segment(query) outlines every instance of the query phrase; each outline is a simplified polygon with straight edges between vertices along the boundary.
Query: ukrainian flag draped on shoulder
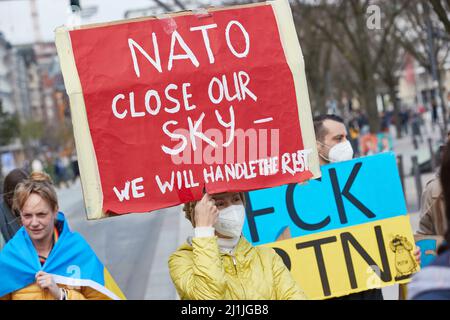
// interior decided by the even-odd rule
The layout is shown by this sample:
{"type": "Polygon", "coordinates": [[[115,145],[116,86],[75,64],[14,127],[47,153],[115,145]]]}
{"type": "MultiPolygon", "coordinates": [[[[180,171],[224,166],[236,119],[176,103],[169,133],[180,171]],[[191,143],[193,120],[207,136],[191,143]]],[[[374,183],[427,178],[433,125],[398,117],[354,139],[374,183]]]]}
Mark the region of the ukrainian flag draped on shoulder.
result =
{"type": "Polygon", "coordinates": [[[26,287],[35,282],[35,276],[37,272],[42,271],[52,274],[56,283],[76,287],[82,287],[87,286],[103,294],[112,299],[125,299],[125,297],[106,268],[101,262],[89,245],[80,234],[71,231],[63,214],[59,212],[56,220],[63,222],[63,228],[61,233],[46,261],[42,267],[38,255],[26,230],[23,226],[7,244],[0,253],[0,297],[21,289],[26,287]]]}

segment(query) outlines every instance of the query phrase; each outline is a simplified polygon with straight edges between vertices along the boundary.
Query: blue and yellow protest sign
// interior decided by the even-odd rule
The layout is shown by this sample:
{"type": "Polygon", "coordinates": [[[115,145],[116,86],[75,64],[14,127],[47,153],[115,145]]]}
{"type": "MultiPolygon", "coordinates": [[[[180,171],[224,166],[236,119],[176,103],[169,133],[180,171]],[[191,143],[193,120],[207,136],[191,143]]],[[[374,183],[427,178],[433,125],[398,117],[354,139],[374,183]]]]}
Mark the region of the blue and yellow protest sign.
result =
{"type": "Polygon", "coordinates": [[[419,269],[414,258],[414,240],[405,203],[394,153],[384,153],[374,156],[356,159],[350,161],[322,166],[322,178],[303,184],[293,184],[280,187],[249,192],[246,196],[247,215],[244,227],[244,236],[254,245],[262,245],[274,248],[284,261],[309,298],[314,299],[321,299],[346,295],[352,293],[399,283],[409,282],[411,275],[419,269]],[[292,238],[278,241],[280,235],[287,227],[292,238]]]}

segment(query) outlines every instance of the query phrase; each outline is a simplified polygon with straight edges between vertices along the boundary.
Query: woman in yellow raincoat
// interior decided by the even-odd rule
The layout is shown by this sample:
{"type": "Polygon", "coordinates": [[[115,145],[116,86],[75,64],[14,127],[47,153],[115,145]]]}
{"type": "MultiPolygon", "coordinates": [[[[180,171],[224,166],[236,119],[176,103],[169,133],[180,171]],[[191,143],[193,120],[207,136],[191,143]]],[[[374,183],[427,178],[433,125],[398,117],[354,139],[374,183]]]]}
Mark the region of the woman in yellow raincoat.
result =
{"type": "Polygon", "coordinates": [[[243,193],[223,193],[211,196],[206,193],[201,201],[188,203],[183,207],[187,217],[191,222],[194,228],[194,236],[174,252],[169,259],[170,274],[181,299],[199,300],[206,299],[244,299],[255,300],[259,299],[272,300],[306,299],[305,294],[293,278],[281,259],[273,249],[265,247],[253,247],[241,234],[245,216],[245,211],[243,193]]]}

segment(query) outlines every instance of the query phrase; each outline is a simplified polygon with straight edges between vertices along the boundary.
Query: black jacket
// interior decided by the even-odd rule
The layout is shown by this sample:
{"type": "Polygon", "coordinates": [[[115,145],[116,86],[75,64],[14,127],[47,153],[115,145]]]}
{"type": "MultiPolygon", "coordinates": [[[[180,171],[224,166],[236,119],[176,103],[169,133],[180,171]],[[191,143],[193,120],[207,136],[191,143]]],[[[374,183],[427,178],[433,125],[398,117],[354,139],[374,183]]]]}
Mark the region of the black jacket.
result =
{"type": "Polygon", "coordinates": [[[0,230],[5,242],[8,242],[16,233],[20,228],[18,221],[11,211],[7,206],[4,201],[0,201],[0,230]]]}

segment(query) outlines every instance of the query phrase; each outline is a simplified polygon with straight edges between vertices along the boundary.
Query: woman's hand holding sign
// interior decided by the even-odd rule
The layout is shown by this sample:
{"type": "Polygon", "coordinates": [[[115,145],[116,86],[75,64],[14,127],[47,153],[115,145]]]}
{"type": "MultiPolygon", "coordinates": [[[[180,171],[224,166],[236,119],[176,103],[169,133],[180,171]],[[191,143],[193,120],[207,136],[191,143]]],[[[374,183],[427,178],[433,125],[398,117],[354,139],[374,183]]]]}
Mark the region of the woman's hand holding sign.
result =
{"type": "Polygon", "coordinates": [[[42,271],[39,271],[36,275],[36,282],[38,286],[42,289],[47,289],[54,298],[60,300],[63,294],[63,290],[58,287],[53,278],[52,275],[46,273],[42,271]]]}
{"type": "Polygon", "coordinates": [[[216,222],[218,217],[219,211],[215,204],[214,200],[209,194],[205,193],[201,201],[196,204],[195,208],[194,219],[195,223],[195,227],[212,227],[216,222]]]}

